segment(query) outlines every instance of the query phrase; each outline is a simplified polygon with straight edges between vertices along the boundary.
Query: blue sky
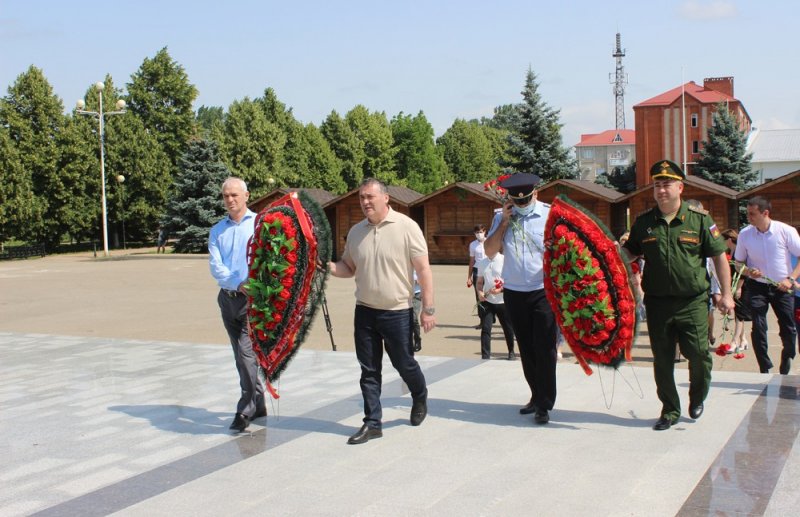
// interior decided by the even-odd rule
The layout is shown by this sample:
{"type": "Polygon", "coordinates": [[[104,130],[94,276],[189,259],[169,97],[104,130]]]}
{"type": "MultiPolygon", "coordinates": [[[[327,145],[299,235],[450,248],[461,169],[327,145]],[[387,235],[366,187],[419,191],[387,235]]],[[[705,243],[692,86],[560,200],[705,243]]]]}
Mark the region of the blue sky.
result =
{"type": "Polygon", "coordinates": [[[518,102],[529,65],[537,76],[543,100],[560,111],[564,144],[575,145],[583,133],[594,133],[615,127],[615,103],[609,78],[616,68],[612,55],[616,32],[621,32],[628,83],[625,96],[626,128],[634,128],[632,105],[691,80],[701,84],[704,77],[734,76],[735,96],[743,102],[756,126],[763,129],[800,128],[800,62],[795,34],[800,17],[800,3],[795,0],[669,0],[641,1],[436,0],[272,1],[146,0],[128,1],[0,0],[0,84],[3,93],[32,64],[41,69],[68,110],[89,86],[109,73],[122,88],[145,59],[167,46],[171,56],[183,66],[200,93],[195,106],[227,106],[236,99],[259,97],[271,86],[301,121],[318,124],[334,109],[343,115],[357,104],[388,114],[424,112],[439,136],[457,119],[491,115],[494,106],[518,102]]]}

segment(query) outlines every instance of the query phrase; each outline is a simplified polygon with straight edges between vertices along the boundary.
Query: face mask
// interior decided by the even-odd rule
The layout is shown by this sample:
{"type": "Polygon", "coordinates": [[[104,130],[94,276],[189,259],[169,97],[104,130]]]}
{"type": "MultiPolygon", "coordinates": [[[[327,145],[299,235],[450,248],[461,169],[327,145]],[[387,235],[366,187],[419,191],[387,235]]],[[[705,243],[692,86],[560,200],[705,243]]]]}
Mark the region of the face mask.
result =
{"type": "Polygon", "coordinates": [[[536,203],[535,202],[523,207],[513,206],[512,209],[513,214],[522,217],[529,215],[534,211],[536,203]]]}
{"type": "Polygon", "coordinates": [[[480,242],[483,242],[485,239],[485,233],[483,232],[476,232],[475,235],[476,239],[480,242]]]}

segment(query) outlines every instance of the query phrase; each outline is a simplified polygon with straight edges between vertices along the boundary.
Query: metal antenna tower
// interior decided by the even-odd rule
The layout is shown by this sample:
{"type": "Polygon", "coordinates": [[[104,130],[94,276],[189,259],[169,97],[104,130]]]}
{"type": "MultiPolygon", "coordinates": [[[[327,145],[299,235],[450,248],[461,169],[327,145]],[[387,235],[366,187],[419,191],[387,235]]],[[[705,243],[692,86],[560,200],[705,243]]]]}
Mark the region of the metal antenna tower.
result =
{"type": "Polygon", "coordinates": [[[616,106],[616,129],[625,129],[624,93],[625,86],[628,82],[621,59],[625,56],[625,50],[621,48],[621,37],[620,33],[616,33],[616,48],[612,55],[616,60],[616,71],[613,78],[609,75],[610,83],[614,85],[613,90],[615,96],[616,106]]]}

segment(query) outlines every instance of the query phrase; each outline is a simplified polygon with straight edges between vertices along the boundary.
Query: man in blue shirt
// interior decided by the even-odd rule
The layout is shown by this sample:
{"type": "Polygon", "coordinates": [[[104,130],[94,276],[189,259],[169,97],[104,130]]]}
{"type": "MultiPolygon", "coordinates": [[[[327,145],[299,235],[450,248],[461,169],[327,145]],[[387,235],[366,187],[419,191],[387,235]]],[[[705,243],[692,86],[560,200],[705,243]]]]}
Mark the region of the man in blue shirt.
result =
{"type": "Polygon", "coordinates": [[[517,173],[503,181],[500,186],[507,190],[509,198],[500,213],[495,214],[484,248],[487,257],[492,258],[499,252],[504,253],[503,280],[503,298],[518,344],[523,372],[532,394],[529,403],[520,409],[521,414],[534,413],[534,422],[545,425],[549,420],[549,411],[553,408],[556,396],[557,328],[555,317],[545,295],[543,265],[544,243],[544,230],[550,206],[537,201],[536,186],[542,181],[537,175],[526,173],[517,173]]]}
{"type": "Polygon", "coordinates": [[[248,305],[244,287],[248,277],[247,249],[249,240],[254,232],[255,213],[247,208],[249,194],[245,181],[229,176],[222,185],[222,196],[228,215],[212,227],[209,238],[210,272],[220,287],[217,299],[224,325],[230,339],[240,380],[241,396],[237,405],[236,413],[230,429],[241,433],[248,427],[250,420],[266,416],[266,408],[264,396],[264,387],[258,377],[258,365],[250,338],[247,313],[248,305]]]}

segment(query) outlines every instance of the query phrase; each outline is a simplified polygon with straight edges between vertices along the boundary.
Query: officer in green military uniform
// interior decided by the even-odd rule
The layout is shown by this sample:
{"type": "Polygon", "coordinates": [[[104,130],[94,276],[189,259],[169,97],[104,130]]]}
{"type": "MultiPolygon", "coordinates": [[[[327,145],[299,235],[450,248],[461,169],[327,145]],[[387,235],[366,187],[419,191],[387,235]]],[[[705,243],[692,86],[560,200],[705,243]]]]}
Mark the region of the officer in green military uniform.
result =
{"type": "Polygon", "coordinates": [[[680,400],[674,380],[674,357],[676,340],[679,345],[681,354],[688,359],[690,380],[689,399],[689,414],[692,419],[698,419],[703,413],[703,404],[710,387],[712,361],[708,347],[708,305],[710,284],[706,267],[706,257],[712,257],[721,286],[721,297],[716,307],[724,314],[732,313],[734,306],[730,288],[730,272],[725,253],[725,244],[713,220],[705,210],[690,207],[681,200],[686,175],[676,163],[662,159],[650,169],[657,206],[641,214],[634,223],[624,247],[636,258],[645,258],[642,283],[646,308],[647,322],[654,362],[654,374],[658,396],[662,403],[661,416],[654,426],[654,430],[666,430],[677,422],[681,414],[680,400]]]}

